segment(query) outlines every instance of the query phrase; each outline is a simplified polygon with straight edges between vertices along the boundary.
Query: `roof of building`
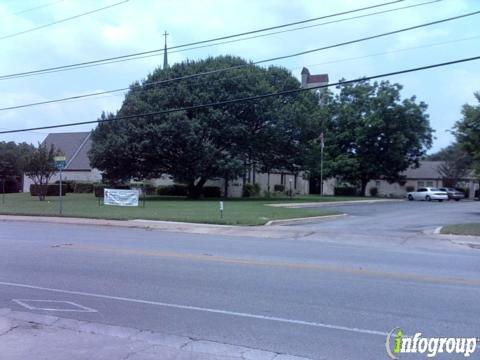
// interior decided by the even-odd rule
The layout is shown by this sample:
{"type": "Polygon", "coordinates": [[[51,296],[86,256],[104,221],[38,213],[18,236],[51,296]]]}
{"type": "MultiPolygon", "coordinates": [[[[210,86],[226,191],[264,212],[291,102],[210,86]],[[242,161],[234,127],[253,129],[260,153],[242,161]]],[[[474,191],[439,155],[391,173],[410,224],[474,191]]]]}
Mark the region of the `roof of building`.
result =
{"type": "Polygon", "coordinates": [[[302,78],[302,83],[305,87],[307,85],[314,86],[314,84],[328,84],[329,80],[328,74],[323,74],[311,75],[309,70],[305,67],[304,66],[301,72],[302,78]]]}
{"type": "Polygon", "coordinates": [[[328,83],[329,81],[329,79],[328,74],[320,74],[316,75],[309,75],[307,78],[307,83],[328,83]]]}
{"type": "Polygon", "coordinates": [[[421,161],[418,168],[411,167],[402,174],[405,175],[407,179],[441,179],[442,175],[439,172],[439,166],[444,162],[440,161],[421,161]]]}
{"type": "Polygon", "coordinates": [[[49,133],[43,142],[48,146],[53,145],[57,149],[61,151],[67,160],[67,164],[64,170],[92,170],[88,157],[88,151],[90,150],[91,146],[90,132],[71,132],[67,133],[49,133]]]}

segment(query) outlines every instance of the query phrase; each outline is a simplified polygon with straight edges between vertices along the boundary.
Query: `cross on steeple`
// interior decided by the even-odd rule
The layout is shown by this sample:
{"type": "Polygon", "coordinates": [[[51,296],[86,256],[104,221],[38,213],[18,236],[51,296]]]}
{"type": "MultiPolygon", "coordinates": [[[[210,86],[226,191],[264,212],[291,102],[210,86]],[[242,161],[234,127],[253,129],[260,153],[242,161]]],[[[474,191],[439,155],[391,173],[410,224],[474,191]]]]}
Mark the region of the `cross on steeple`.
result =
{"type": "Polygon", "coordinates": [[[165,37],[164,52],[163,68],[164,70],[168,68],[169,67],[168,63],[167,46],[167,36],[169,35],[166,30],[163,35],[165,37]]]}

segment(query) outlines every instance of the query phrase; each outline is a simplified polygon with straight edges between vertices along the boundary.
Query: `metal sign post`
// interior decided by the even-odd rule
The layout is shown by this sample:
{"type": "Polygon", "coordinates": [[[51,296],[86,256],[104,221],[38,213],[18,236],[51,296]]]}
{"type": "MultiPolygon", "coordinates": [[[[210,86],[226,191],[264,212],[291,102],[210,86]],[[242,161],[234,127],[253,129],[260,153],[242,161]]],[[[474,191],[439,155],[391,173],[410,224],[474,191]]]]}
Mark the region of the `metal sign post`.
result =
{"type": "Polygon", "coordinates": [[[65,168],[66,164],[66,157],[64,156],[57,156],[53,158],[55,162],[55,166],[59,171],[59,194],[60,198],[59,205],[59,214],[62,215],[63,213],[63,206],[62,185],[62,170],[65,168]]]}
{"type": "Polygon", "coordinates": [[[321,156],[320,167],[320,196],[323,196],[323,166],[324,148],[324,134],[323,131],[320,135],[321,156]]]}
{"type": "Polygon", "coordinates": [[[223,220],[223,218],[224,205],[223,201],[221,201],[219,202],[220,210],[220,215],[223,220]]]}
{"type": "Polygon", "coordinates": [[[5,178],[6,180],[5,176],[2,181],[2,204],[5,204],[5,178]]]}

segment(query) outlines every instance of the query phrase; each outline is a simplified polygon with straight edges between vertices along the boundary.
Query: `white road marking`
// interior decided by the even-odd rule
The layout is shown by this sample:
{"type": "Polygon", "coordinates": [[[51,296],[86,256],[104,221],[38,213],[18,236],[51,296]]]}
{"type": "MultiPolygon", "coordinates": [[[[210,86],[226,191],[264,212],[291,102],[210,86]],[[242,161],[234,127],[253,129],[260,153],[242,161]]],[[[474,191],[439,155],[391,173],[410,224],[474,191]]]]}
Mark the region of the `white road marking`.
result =
{"type": "Polygon", "coordinates": [[[30,310],[56,311],[57,312],[98,312],[97,310],[69,301],[50,300],[30,299],[12,299],[12,301],[30,310]],[[31,303],[50,304],[48,303],[57,304],[66,304],[70,305],[75,308],[65,309],[48,307],[50,308],[35,306],[31,303]]]}
{"type": "Polygon", "coordinates": [[[152,305],[179,309],[221,314],[246,318],[272,321],[293,324],[322,328],[352,332],[373,335],[386,336],[387,332],[350,327],[323,323],[291,319],[271,316],[267,316],[247,313],[230,311],[217,309],[168,303],[146,300],[131,298],[114,296],[78,291],[65,290],[18,283],[4,282],[0,282],[0,285],[39,290],[67,294],[84,296],[127,302],[152,305]]]}

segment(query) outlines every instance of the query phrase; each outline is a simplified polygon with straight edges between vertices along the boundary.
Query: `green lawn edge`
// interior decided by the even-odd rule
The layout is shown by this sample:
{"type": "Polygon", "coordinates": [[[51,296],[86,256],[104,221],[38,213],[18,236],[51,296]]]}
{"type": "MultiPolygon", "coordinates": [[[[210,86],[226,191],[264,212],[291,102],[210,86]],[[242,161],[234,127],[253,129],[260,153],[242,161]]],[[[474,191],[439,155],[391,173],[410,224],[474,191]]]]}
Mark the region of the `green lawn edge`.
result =
{"type": "Polygon", "coordinates": [[[440,232],[441,234],[460,235],[476,236],[480,236],[480,223],[469,223],[465,224],[458,224],[443,226],[440,232]]]}
{"type": "MultiPolygon", "coordinates": [[[[146,207],[128,208],[99,205],[98,200],[91,194],[69,194],[63,198],[64,217],[110,220],[149,220],[211,224],[253,226],[263,225],[272,220],[280,220],[335,215],[340,213],[332,209],[292,208],[284,208],[265,206],[267,204],[285,202],[329,202],[351,200],[361,200],[361,198],[341,197],[300,196],[291,199],[285,198],[225,199],[209,199],[193,200],[154,196],[147,198],[146,207]],[[220,217],[219,200],[224,201],[225,207],[224,218],[220,217]]],[[[0,215],[59,217],[59,197],[50,197],[42,202],[28,193],[5,194],[5,204],[0,203],[0,215]]]]}

